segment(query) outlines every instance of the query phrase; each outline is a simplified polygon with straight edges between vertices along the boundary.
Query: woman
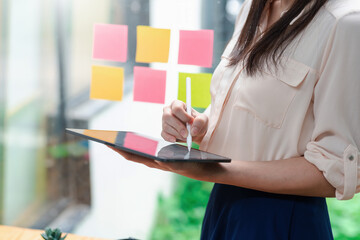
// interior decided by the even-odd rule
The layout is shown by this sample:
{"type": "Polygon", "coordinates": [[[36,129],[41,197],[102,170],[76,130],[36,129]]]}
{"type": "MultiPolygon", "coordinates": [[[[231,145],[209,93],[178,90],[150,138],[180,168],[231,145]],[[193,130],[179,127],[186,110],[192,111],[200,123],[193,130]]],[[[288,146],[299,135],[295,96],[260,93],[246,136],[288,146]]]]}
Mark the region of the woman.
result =
{"type": "Polygon", "coordinates": [[[129,160],[196,179],[215,183],[207,208],[203,224],[202,239],[333,239],[325,200],[326,196],[341,199],[351,199],[360,189],[360,64],[360,5],[358,0],[246,0],[238,17],[233,37],[224,51],[221,61],[214,74],[211,85],[211,110],[203,114],[193,111],[192,116],[187,115],[185,103],[177,101],[164,108],[162,137],[169,141],[185,141],[188,133],[185,126],[187,122],[192,123],[191,133],[195,142],[200,143],[200,149],[229,157],[233,160],[231,164],[184,164],[164,163],[142,158],[123,152],[117,151],[129,160]]]}

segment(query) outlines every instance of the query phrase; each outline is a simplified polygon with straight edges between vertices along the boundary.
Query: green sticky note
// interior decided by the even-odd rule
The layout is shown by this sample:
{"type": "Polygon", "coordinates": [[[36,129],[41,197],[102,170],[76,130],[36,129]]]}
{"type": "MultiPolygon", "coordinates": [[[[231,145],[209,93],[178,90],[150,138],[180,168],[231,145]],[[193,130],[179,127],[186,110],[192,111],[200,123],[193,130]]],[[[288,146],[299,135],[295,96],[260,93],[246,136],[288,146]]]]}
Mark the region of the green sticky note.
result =
{"type": "MultiPolygon", "coordinates": [[[[192,141],[192,145],[191,148],[199,150],[199,146],[200,147],[197,143],[193,142],[192,141]]],[[[186,146],[187,148],[187,144],[186,143],[178,142],[176,143],[183,146],[186,146]]]]}
{"type": "Polygon", "coordinates": [[[201,108],[205,109],[211,104],[210,86],[212,75],[213,74],[205,73],[195,73],[197,74],[189,73],[179,73],[178,99],[179,100],[185,102],[186,102],[186,78],[189,77],[191,78],[191,104],[193,108],[201,108]]]}

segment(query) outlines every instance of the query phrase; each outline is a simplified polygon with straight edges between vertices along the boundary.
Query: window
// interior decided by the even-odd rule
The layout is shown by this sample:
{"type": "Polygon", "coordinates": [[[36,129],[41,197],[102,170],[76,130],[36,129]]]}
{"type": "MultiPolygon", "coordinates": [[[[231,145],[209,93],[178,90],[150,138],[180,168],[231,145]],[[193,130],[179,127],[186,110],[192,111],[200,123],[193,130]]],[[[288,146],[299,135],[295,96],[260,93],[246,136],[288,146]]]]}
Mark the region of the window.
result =
{"type": "MultiPolygon", "coordinates": [[[[126,127],[117,111],[130,113],[128,119],[143,117],[137,114],[143,110],[145,114],[154,115],[146,121],[134,121],[132,127],[140,131],[148,131],[152,134],[159,134],[159,120],[162,106],[131,104],[132,78],[132,70],[134,66],[147,66],[135,62],[136,42],[136,26],[141,25],[169,28],[175,33],[181,29],[215,29],[215,47],[213,68],[203,68],[187,66],[176,66],[176,47],[172,50],[173,58],[169,64],[150,64],[151,67],[167,70],[172,77],[167,90],[167,103],[176,97],[177,73],[181,71],[202,72],[212,72],[220,59],[221,52],[232,34],[235,17],[242,1],[238,0],[204,1],[206,0],[105,0],[101,1],[69,0],[0,0],[1,21],[0,28],[0,159],[0,224],[39,228],[44,228],[49,225],[57,227],[62,226],[64,231],[72,231],[86,235],[116,238],[118,235],[136,233],[139,229],[125,226],[119,230],[119,225],[114,223],[114,216],[121,216],[126,208],[114,200],[123,201],[133,186],[143,186],[138,182],[121,189],[123,180],[118,178],[118,172],[112,169],[130,169],[136,174],[152,171],[132,166],[125,166],[117,159],[113,160],[114,167],[100,168],[106,164],[101,164],[104,148],[64,134],[64,127],[87,128],[105,126],[126,127]],[[124,63],[97,61],[92,59],[93,23],[125,24],[129,26],[129,46],[128,61],[124,63]],[[91,76],[91,68],[92,64],[121,66],[125,68],[126,78],[125,93],[126,99],[122,102],[116,102],[89,100],[89,88],[91,76]],[[116,123],[112,116],[116,113],[119,119],[116,123]],[[110,189],[103,187],[102,183],[107,184],[110,189]],[[109,204],[114,208],[105,208],[109,204]],[[104,225],[99,224],[99,218],[104,225]]],[[[140,231],[141,236],[146,236],[151,228],[157,202],[157,192],[151,193],[150,189],[147,209],[147,213],[142,221],[144,226],[140,231]]],[[[153,189],[171,192],[173,178],[168,176],[155,179],[158,174],[151,173],[154,180],[153,184],[162,187],[153,189]],[[164,183],[164,178],[170,182],[164,183]]],[[[140,221],[126,214],[120,223],[131,223],[140,221]]],[[[143,198],[143,194],[136,190],[133,198],[143,198]]],[[[177,45],[175,37],[171,44],[177,45]]]]}

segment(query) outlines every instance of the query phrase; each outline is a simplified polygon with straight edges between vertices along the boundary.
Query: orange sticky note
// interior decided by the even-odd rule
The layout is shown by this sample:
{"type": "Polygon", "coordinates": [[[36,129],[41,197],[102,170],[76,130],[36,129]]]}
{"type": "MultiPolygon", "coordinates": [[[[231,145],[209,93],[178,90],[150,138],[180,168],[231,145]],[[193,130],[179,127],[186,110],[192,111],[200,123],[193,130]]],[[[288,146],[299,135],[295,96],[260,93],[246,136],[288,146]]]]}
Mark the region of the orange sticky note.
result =
{"type": "Polygon", "coordinates": [[[180,39],[179,50],[178,63],[183,64],[194,65],[204,67],[211,67],[212,65],[213,56],[214,36],[214,30],[208,30],[190,31],[180,30],[180,39]]]}
{"type": "Polygon", "coordinates": [[[136,58],[136,62],[141,62],[146,63],[157,62],[168,63],[170,44],[170,29],[162,29],[154,28],[146,26],[137,26],[137,43],[136,58]]]}
{"type": "Polygon", "coordinates": [[[165,102],[166,80],[166,71],[154,70],[150,68],[144,67],[134,67],[134,101],[157,103],[164,104],[165,102]]]}
{"type": "Polygon", "coordinates": [[[95,59],[99,59],[113,61],[126,62],[127,58],[128,38],[128,25],[101,24],[94,24],[94,35],[93,58],[95,59]]]}
{"type": "Polygon", "coordinates": [[[124,69],[118,67],[96,66],[92,66],[92,78],[90,96],[91,99],[100,99],[117,101],[121,101],[123,96],[124,73],[124,69]]]}
{"type": "Polygon", "coordinates": [[[115,143],[117,136],[118,132],[116,131],[111,131],[95,130],[91,130],[85,129],[83,133],[85,135],[102,140],[106,142],[113,143],[115,143]]]}

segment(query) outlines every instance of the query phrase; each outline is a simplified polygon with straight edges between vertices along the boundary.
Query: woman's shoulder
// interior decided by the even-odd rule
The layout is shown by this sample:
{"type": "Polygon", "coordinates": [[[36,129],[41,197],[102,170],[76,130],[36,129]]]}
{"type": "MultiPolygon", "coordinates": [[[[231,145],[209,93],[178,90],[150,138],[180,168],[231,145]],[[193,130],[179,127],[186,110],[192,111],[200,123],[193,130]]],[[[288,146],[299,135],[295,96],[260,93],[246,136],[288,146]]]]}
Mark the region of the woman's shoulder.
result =
{"type": "Polygon", "coordinates": [[[325,5],[325,9],[334,17],[333,25],[336,30],[332,32],[335,36],[336,34],[345,41],[350,39],[359,38],[360,31],[360,0],[329,0],[329,2],[325,5]]]}
{"type": "Polygon", "coordinates": [[[355,14],[356,15],[360,14],[360,0],[330,0],[325,4],[325,9],[337,20],[339,20],[351,14],[351,15],[355,14]]]}

